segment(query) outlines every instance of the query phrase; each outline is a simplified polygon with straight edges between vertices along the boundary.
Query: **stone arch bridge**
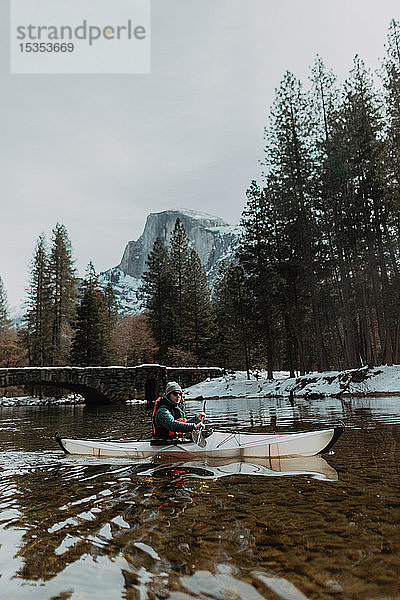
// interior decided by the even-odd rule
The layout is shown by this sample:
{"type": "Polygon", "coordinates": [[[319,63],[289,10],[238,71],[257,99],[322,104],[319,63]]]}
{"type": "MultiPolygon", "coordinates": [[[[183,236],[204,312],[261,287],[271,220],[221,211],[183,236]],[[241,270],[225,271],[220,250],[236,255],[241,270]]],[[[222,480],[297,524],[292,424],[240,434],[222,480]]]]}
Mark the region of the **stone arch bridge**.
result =
{"type": "Polygon", "coordinates": [[[106,404],[126,400],[132,398],[141,398],[152,402],[164,391],[166,382],[171,380],[179,382],[182,387],[187,387],[206,379],[218,377],[223,374],[223,369],[210,367],[184,367],[178,368],[159,365],[140,365],[132,367],[115,366],[111,367],[36,367],[14,368],[0,368],[0,389],[12,386],[20,386],[38,388],[59,388],[63,390],[70,390],[83,396],[87,403],[106,404]]]}

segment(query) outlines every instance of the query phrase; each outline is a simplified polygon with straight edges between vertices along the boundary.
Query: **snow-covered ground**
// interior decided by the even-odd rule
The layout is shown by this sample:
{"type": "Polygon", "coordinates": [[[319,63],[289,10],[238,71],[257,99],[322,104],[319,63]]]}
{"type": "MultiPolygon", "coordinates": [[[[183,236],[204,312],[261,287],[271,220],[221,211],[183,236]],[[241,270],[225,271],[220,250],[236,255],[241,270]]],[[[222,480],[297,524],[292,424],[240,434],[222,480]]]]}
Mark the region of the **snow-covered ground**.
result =
{"type": "Polygon", "coordinates": [[[343,371],[332,371],[320,373],[313,373],[291,379],[286,372],[274,372],[274,380],[268,380],[265,373],[252,373],[249,381],[245,372],[235,372],[216,379],[210,379],[186,389],[184,395],[187,400],[198,398],[217,398],[283,397],[291,395],[299,397],[313,398],[328,396],[367,396],[400,395],[400,365],[365,368],[343,371]]]}
{"type": "Polygon", "coordinates": [[[36,398],[28,396],[20,397],[0,397],[0,407],[30,406],[64,405],[75,405],[84,404],[85,402],[84,398],[79,395],[72,394],[66,397],[58,398],[50,397],[36,398]]]}

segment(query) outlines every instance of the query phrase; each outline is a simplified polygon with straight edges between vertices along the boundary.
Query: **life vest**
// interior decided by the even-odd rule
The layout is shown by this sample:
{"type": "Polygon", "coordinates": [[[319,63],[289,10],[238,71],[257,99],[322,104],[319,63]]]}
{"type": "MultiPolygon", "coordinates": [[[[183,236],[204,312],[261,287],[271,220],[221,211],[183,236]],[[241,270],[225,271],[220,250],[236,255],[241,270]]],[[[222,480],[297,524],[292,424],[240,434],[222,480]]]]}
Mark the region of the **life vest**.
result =
{"type": "Polygon", "coordinates": [[[155,423],[155,416],[158,409],[162,406],[166,406],[173,416],[175,420],[182,422],[187,422],[183,412],[182,408],[177,405],[173,405],[165,396],[161,396],[155,402],[153,411],[152,416],[152,421],[153,435],[163,439],[172,438],[178,435],[182,435],[182,432],[169,431],[165,428],[155,423]]]}

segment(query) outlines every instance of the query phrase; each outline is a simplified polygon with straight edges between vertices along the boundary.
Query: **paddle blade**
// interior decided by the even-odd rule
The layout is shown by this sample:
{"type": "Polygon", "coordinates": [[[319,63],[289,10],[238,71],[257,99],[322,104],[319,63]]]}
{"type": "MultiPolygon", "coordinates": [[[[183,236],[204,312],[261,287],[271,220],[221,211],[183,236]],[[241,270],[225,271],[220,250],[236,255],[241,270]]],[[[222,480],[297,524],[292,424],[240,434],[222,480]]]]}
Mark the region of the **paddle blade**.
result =
{"type": "Polygon", "coordinates": [[[197,430],[194,429],[192,432],[192,438],[193,442],[201,448],[205,447],[207,443],[205,438],[203,437],[201,429],[197,430]]]}

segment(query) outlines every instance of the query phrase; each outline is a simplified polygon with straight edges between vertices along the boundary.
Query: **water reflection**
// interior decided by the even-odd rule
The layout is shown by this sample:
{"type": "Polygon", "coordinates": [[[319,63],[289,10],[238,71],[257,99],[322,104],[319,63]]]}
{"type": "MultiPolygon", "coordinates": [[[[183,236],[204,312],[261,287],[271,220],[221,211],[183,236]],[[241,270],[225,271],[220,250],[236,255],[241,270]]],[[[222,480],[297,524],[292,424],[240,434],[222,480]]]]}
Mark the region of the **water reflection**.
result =
{"type": "Polygon", "coordinates": [[[264,459],[260,458],[252,458],[239,460],[235,459],[203,459],[177,462],[172,464],[152,466],[144,471],[138,472],[142,475],[157,477],[168,477],[172,478],[189,477],[212,479],[235,475],[246,475],[270,477],[283,476],[308,475],[313,477],[330,481],[338,481],[338,475],[336,470],[332,468],[322,456],[313,456],[311,457],[281,458],[264,459]]]}
{"type": "Polygon", "coordinates": [[[328,458],[288,459],[267,463],[205,462],[163,462],[64,457],[51,438],[56,429],[80,437],[136,437],[147,433],[148,414],[143,406],[106,407],[94,409],[64,407],[29,409],[5,408],[0,411],[0,537],[0,567],[2,594],[7,598],[30,599],[173,598],[180,600],[191,598],[310,598],[377,599],[398,597],[400,564],[399,500],[400,430],[393,400],[375,399],[369,403],[358,399],[342,406],[339,400],[289,406],[260,401],[216,402],[207,407],[212,422],[239,428],[271,430],[274,414],[278,430],[320,428],[337,422],[346,408],[346,424],[350,425],[328,458]]]}
{"type": "MultiPolygon", "coordinates": [[[[223,427],[237,426],[237,428],[260,427],[267,426],[274,430],[279,429],[291,430],[311,424],[314,426],[317,419],[319,427],[326,424],[335,424],[340,420],[344,420],[347,427],[360,427],[365,421],[383,423],[400,424],[400,397],[337,398],[330,397],[311,401],[303,398],[296,398],[292,406],[287,398],[270,399],[257,398],[249,399],[207,400],[206,407],[208,419],[213,423],[217,423],[223,427]],[[221,412],[221,402],[225,409],[221,412]]],[[[194,412],[198,410],[199,402],[191,401],[186,403],[188,410],[194,412]]]]}

